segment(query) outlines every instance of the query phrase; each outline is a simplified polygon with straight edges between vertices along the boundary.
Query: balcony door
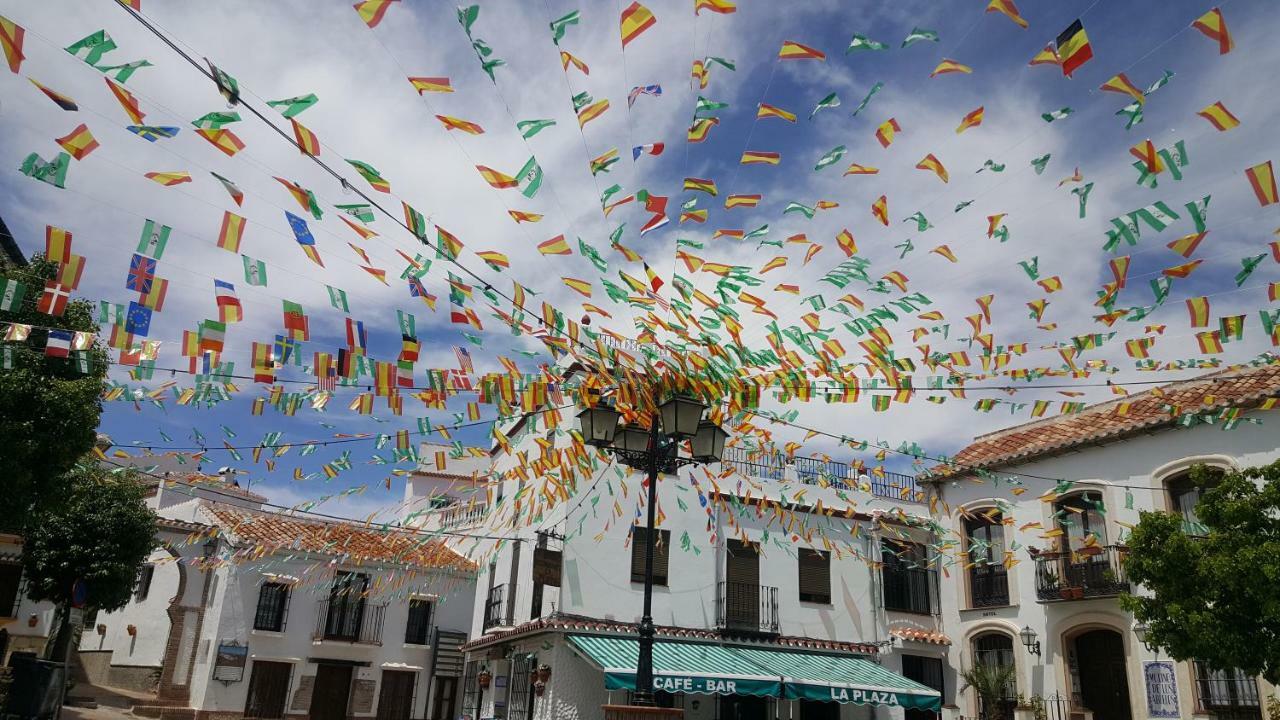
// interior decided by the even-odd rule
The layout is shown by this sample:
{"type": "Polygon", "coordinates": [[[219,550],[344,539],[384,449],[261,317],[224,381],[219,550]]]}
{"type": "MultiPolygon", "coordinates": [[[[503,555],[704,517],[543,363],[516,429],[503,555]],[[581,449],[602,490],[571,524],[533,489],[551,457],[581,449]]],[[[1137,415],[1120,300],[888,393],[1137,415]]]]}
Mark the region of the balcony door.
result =
{"type": "Polygon", "coordinates": [[[366,601],[365,595],[369,585],[369,575],[338,570],[329,598],[325,626],[325,638],[352,641],[359,639],[366,601]]]}
{"type": "Polygon", "coordinates": [[[1062,575],[1068,586],[1086,588],[1102,587],[1108,583],[1107,573],[1110,568],[1104,510],[1101,492],[1089,491],[1061,499],[1055,504],[1057,522],[1067,543],[1063,556],[1062,575]]]}
{"type": "Polygon", "coordinates": [[[322,663],[318,665],[313,687],[309,715],[309,720],[346,720],[352,677],[352,666],[322,663]]]}
{"type": "Polygon", "coordinates": [[[759,556],[757,547],[753,544],[735,540],[728,540],[727,545],[728,554],[726,562],[725,618],[729,627],[738,628],[758,629],[760,624],[760,585],[759,556]]]}
{"type": "Polygon", "coordinates": [[[964,521],[969,568],[970,607],[976,608],[1008,605],[1010,601],[1007,570],[1004,564],[1005,554],[1004,532],[1002,515],[997,512],[982,512],[964,521]]]}

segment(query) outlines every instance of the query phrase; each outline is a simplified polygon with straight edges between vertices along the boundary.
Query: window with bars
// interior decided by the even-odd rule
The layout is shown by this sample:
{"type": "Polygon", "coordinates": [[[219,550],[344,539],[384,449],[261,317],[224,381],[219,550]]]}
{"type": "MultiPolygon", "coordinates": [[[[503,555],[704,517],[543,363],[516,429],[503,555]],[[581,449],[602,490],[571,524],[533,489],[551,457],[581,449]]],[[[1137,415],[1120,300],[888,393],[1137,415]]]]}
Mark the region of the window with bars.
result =
{"type": "Polygon", "coordinates": [[[799,578],[798,587],[800,601],[827,604],[831,603],[830,552],[806,548],[800,548],[797,559],[799,578]]]}
{"type": "Polygon", "coordinates": [[[533,695],[531,687],[536,659],[528,655],[513,657],[509,691],[509,700],[507,712],[507,720],[530,720],[532,716],[532,703],[533,695]]]}
{"type": "Polygon", "coordinates": [[[405,638],[405,644],[428,645],[433,607],[433,603],[426,599],[411,599],[409,604],[405,638]]]}
{"type": "Polygon", "coordinates": [[[478,675],[480,667],[478,661],[468,661],[465,666],[463,681],[463,698],[462,713],[474,717],[477,711],[478,691],[478,675]]]}
{"type": "Polygon", "coordinates": [[[891,541],[887,540],[882,543],[881,556],[882,562],[883,602],[885,609],[929,615],[934,609],[931,599],[931,582],[927,547],[918,543],[891,541]]]}
{"type": "MultiPolygon", "coordinates": [[[[670,530],[658,530],[654,540],[653,573],[653,581],[655,585],[667,586],[668,578],[670,530]]],[[[631,543],[631,582],[643,583],[645,579],[645,552],[646,538],[649,532],[648,528],[634,525],[631,543]]]]}
{"type": "Polygon", "coordinates": [[[275,582],[264,582],[260,587],[253,628],[257,630],[279,632],[284,631],[290,587],[286,584],[275,582]]]}
{"type": "Polygon", "coordinates": [[[149,563],[141,566],[138,573],[134,591],[135,600],[140,602],[147,599],[154,574],[155,566],[149,563]]]}
{"type": "Polygon", "coordinates": [[[1205,664],[1194,660],[1197,704],[1200,710],[1218,717],[1244,718],[1248,717],[1261,718],[1261,705],[1256,679],[1237,669],[1226,671],[1213,670],[1205,664]]]}

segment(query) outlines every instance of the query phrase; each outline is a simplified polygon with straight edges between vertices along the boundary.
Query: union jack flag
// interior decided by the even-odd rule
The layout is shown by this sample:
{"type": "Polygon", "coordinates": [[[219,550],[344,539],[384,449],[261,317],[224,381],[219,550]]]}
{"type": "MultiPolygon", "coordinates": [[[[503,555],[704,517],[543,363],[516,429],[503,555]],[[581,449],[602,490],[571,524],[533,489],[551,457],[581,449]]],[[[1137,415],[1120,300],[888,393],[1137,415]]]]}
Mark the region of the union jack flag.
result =
{"type": "Polygon", "coordinates": [[[134,254],[131,260],[126,283],[126,288],[144,294],[150,293],[155,279],[155,273],[157,265],[156,260],[140,254],[134,254]]]}

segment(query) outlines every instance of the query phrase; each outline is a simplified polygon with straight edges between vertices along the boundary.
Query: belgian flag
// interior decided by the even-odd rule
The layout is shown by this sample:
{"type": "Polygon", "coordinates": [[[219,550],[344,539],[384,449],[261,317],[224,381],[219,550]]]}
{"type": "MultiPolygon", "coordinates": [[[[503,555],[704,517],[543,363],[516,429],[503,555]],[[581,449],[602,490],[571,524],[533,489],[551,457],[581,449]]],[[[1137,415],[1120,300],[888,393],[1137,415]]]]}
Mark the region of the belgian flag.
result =
{"type": "Polygon", "coordinates": [[[1064,76],[1070,77],[1075,70],[1093,57],[1092,49],[1080,19],[1076,19],[1069,27],[1059,34],[1056,40],[1057,51],[1064,76]]]}

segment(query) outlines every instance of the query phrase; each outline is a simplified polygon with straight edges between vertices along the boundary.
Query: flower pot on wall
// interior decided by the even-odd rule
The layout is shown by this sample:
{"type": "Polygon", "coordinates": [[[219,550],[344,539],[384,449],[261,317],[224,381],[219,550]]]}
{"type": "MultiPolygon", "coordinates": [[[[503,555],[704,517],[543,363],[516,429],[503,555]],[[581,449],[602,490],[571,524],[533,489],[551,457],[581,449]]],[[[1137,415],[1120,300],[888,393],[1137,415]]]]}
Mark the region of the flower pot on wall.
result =
{"type": "Polygon", "coordinates": [[[128,635],[132,637],[136,637],[137,633],[137,629],[135,625],[129,624],[126,629],[128,635]]]}

